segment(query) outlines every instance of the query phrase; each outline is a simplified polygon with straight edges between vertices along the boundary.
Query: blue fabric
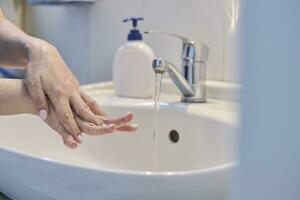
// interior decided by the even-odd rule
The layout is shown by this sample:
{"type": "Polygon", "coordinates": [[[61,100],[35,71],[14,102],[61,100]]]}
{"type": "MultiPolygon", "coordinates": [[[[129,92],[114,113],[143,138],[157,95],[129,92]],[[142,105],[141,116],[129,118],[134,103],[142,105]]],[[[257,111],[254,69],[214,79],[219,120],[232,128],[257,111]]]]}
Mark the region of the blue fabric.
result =
{"type": "Polygon", "coordinates": [[[0,75],[1,73],[2,77],[7,78],[18,78],[14,75],[9,71],[5,69],[1,68],[0,69],[0,75]]]}

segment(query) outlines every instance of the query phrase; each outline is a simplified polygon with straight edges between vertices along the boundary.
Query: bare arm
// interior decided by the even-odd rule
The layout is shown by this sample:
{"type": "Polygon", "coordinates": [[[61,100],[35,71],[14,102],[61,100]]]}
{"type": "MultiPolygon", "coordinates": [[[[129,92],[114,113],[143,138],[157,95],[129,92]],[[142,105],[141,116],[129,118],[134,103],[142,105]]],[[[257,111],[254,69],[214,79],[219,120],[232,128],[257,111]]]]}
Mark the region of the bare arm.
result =
{"type": "Polygon", "coordinates": [[[36,112],[32,102],[27,92],[26,91],[25,85],[22,80],[8,79],[0,79],[0,115],[9,115],[25,113],[32,114],[36,114],[36,112]]]}
{"type": "Polygon", "coordinates": [[[106,115],[101,109],[99,105],[94,101],[79,87],[79,83],[60,55],[58,51],[54,46],[47,42],[30,36],[25,33],[6,19],[0,10],[1,21],[0,19],[0,65],[11,66],[19,66],[25,68],[25,85],[29,95],[37,112],[43,120],[46,120],[49,114],[49,101],[54,108],[60,122],[68,132],[76,138],[80,136],[81,132],[79,125],[76,121],[74,113],[75,113],[82,119],[88,122],[98,125],[102,123],[102,121],[99,116],[106,117],[106,115]]]}
{"type": "MultiPolygon", "coordinates": [[[[11,115],[27,113],[28,114],[36,114],[34,106],[28,94],[24,83],[22,80],[10,79],[0,79],[0,115],[11,115]]],[[[78,142],[63,128],[57,119],[54,112],[52,107],[50,107],[50,111],[49,116],[45,122],[53,129],[61,135],[65,145],[71,148],[75,148],[78,146],[78,142]]]]}
{"type": "Polygon", "coordinates": [[[21,30],[19,29],[13,24],[7,20],[5,18],[0,7],[0,63],[2,66],[11,67],[11,66],[16,67],[23,67],[23,68],[28,64],[30,52],[34,47],[33,39],[27,35],[21,30]]]}
{"type": "MultiPolygon", "coordinates": [[[[34,106],[28,94],[23,80],[9,79],[0,79],[0,115],[11,115],[27,113],[28,114],[37,114],[35,110],[34,106]]],[[[122,118],[110,119],[103,119],[102,125],[98,126],[87,122],[83,120],[75,113],[74,114],[75,118],[81,130],[90,135],[100,135],[112,133],[115,130],[126,131],[130,132],[136,130],[136,125],[132,125],[128,124],[123,125],[123,123],[127,123],[133,118],[132,114],[128,114],[128,115],[122,118]]],[[[76,148],[81,141],[75,140],[73,136],[69,134],[67,130],[62,126],[58,119],[53,106],[49,102],[49,115],[45,121],[51,128],[61,135],[63,141],[66,146],[72,148],[76,148]]]]}
{"type": "Polygon", "coordinates": [[[61,134],[65,134],[68,139],[71,134],[73,139],[68,141],[72,141],[80,142],[80,137],[82,132],[93,135],[100,135],[106,133],[110,133],[116,130],[125,131],[134,131],[137,127],[129,124],[133,117],[132,113],[115,119],[110,118],[103,112],[98,104],[81,89],[77,80],[64,61],[55,47],[47,42],[36,38],[31,37],[6,20],[0,9],[0,65],[11,66],[19,66],[25,68],[25,76],[24,83],[16,80],[5,80],[1,81],[0,94],[4,94],[0,99],[0,114],[36,113],[55,130],[61,134]]]}

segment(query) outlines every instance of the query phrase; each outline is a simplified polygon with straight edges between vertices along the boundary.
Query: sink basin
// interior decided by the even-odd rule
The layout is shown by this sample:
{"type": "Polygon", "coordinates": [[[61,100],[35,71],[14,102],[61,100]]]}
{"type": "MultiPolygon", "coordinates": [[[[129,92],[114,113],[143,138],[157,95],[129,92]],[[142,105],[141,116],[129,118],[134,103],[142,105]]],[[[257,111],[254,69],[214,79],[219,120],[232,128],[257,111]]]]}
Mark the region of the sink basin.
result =
{"type": "Polygon", "coordinates": [[[135,123],[139,124],[139,129],[134,133],[118,133],[99,137],[85,136],[83,144],[77,150],[70,150],[64,147],[58,135],[44,124],[40,119],[34,116],[24,115],[0,117],[1,130],[0,135],[0,191],[12,198],[19,200],[97,200],[101,199],[110,200],[138,200],[169,199],[176,200],[186,199],[225,200],[230,199],[230,188],[231,174],[235,164],[234,146],[235,142],[235,131],[237,127],[237,118],[236,103],[213,99],[204,104],[186,104],[178,102],[179,96],[175,94],[162,93],[158,119],[156,143],[153,139],[153,101],[149,99],[129,99],[115,97],[111,84],[96,84],[83,87],[91,96],[102,105],[103,109],[110,115],[115,116],[131,111],[135,114],[135,123]]]}

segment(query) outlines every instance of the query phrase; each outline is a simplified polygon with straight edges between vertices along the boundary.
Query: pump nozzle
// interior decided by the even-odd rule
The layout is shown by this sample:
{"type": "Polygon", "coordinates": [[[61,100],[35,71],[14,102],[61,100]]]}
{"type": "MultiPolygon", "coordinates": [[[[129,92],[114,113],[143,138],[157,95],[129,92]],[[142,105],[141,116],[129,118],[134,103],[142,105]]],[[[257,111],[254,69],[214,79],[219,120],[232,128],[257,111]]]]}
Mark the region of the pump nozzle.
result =
{"type": "Polygon", "coordinates": [[[141,21],[145,19],[141,17],[134,17],[130,18],[127,18],[122,21],[125,23],[129,21],[132,21],[132,24],[134,28],[136,28],[138,24],[138,21],[141,21]]]}
{"type": "Polygon", "coordinates": [[[123,24],[124,23],[131,21],[132,23],[133,29],[131,29],[129,34],[128,35],[128,41],[135,41],[142,40],[142,36],[140,32],[137,28],[138,24],[138,20],[139,21],[145,20],[141,17],[130,17],[132,18],[127,18],[123,20],[123,24]]]}

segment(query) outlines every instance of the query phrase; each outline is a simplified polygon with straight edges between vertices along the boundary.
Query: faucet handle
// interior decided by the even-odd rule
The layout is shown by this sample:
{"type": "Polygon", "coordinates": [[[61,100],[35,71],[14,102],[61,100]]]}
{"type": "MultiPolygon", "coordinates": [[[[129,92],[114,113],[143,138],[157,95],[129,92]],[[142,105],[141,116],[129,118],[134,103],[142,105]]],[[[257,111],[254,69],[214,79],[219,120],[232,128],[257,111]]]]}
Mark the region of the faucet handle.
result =
{"type": "Polygon", "coordinates": [[[168,35],[173,36],[180,39],[183,43],[182,58],[184,60],[192,60],[196,62],[206,62],[208,58],[209,50],[208,46],[206,44],[202,44],[199,42],[194,40],[190,37],[185,35],[169,32],[161,31],[146,31],[143,33],[148,34],[157,34],[168,35]]]}
{"type": "Polygon", "coordinates": [[[195,42],[191,39],[191,37],[184,35],[170,32],[160,31],[144,31],[145,34],[155,34],[170,35],[176,37],[182,40],[183,43],[187,43],[192,44],[195,42]]]}

